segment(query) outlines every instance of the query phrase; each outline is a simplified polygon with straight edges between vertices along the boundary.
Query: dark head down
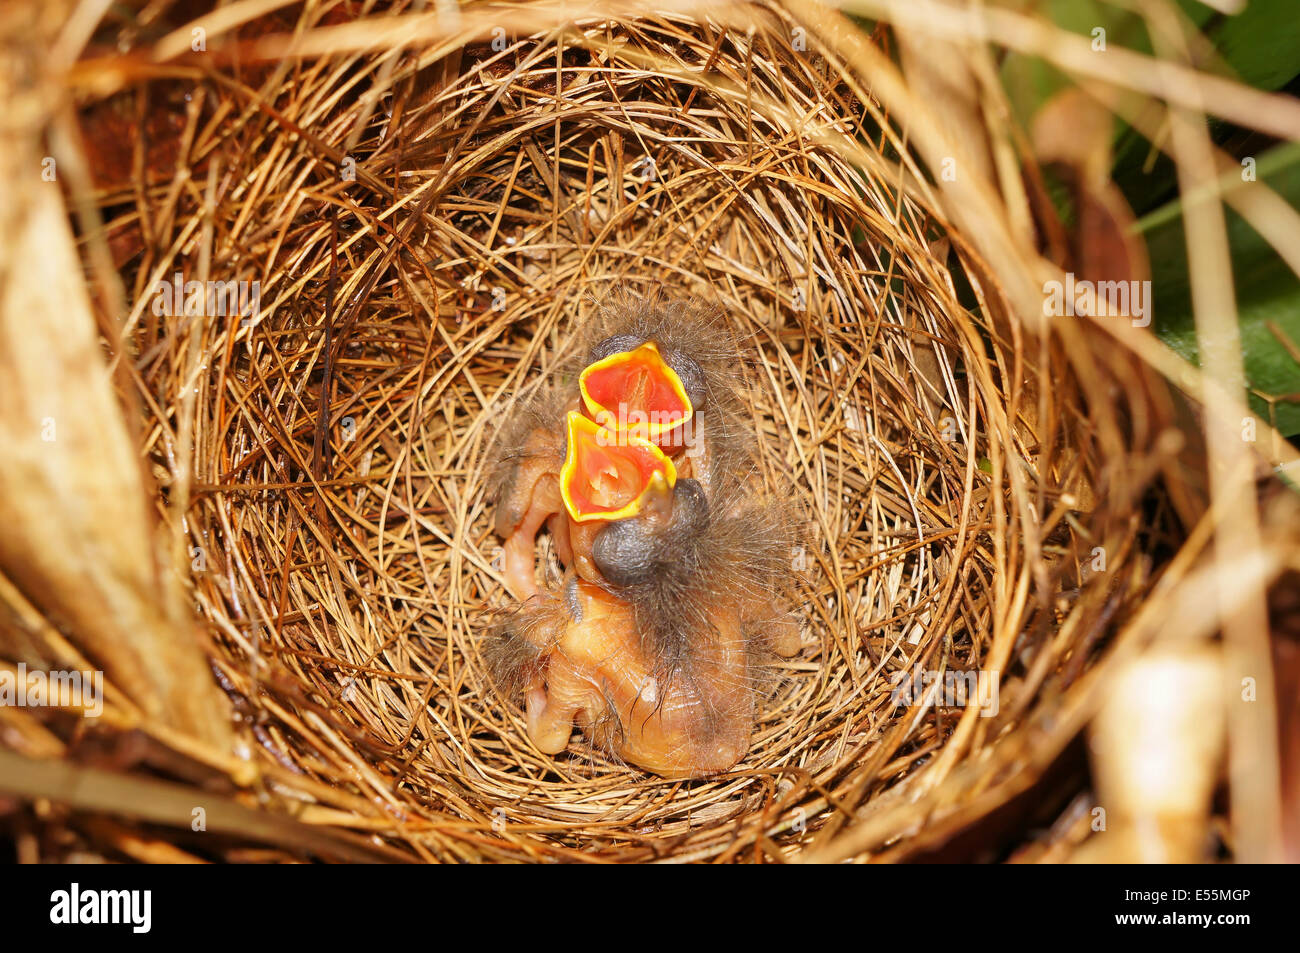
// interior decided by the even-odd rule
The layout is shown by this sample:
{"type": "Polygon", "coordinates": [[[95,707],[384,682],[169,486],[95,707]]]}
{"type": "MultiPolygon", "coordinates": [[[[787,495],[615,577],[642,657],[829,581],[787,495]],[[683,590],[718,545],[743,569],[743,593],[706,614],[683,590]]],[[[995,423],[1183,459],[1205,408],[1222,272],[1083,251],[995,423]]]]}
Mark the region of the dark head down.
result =
{"type": "Polygon", "coordinates": [[[616,588],[641,585],[664,573],[690,550],[690,541],[708,528],[709,520],[709,506],[704,493],[696,479],[681,479],[674,486],[671,513],[666,515],[654,514],[612,522],[596,535],[592,548],[592,559],[609,584],[616,588]]]}

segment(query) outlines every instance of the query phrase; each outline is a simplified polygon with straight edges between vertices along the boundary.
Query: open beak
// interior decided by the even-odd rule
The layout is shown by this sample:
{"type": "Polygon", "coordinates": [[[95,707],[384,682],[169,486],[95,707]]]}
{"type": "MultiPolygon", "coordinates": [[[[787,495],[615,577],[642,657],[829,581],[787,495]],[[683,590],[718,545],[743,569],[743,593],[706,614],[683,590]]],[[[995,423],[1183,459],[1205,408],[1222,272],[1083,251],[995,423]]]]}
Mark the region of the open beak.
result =
{"type": "Polygon", "coordinates": [[[694,410],[679,376],[662,358],[654,342],[646,342],[633,350],[615,353],[588,366],[578,378],[584,405],[593,419],[612,429],[626,429],[636,436],[662,446],[679,445],[679,429],[693,416],[694,410]]]}
{"type": "Polygon", "coordinates": [[[676,468],[670,459],[654,444],[624,432],[602,427],[578,412],[570,411],[567,416],[567,453],[560,480],[561,496],[568,514],[577,522],[625,519],[670,500],[676,479],[676,468]]]}

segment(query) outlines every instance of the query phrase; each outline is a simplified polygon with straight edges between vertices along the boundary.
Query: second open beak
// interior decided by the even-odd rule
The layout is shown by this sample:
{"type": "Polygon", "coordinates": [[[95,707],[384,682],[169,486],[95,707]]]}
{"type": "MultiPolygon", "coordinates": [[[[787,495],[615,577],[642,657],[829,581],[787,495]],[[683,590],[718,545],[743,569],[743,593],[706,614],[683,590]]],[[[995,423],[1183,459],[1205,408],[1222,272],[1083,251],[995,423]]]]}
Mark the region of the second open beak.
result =
{"type": "Polygon", "coordinates": [[[612,429],[626,430],[635,436],[662,446],[680,445],[681,430],[694,412],[680,377],[663,359],[656,344],[648,341],[633,350],[618,352],[591,364],[580,374],[579,383],[584,405],[593,419],[612,429]]]}
{"type": "Polygon", "coordinates": [[[621,431],[601,427],[580,413],[570,411],[567,416],[567,453],[560,480],[561,494],[567,513],[577,522],[626,519],[671,499],[677,468],[655,444],[621,431]]]}

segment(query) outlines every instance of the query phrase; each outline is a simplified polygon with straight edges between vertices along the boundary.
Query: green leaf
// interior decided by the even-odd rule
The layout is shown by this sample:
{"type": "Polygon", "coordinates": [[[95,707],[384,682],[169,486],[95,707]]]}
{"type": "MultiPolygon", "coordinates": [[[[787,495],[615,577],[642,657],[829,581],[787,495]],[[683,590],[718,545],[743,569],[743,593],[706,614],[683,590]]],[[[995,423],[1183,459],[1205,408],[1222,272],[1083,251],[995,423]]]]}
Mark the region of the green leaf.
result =
{"type": "Polygon", "coordinates": [[[1250,0],[1241,14],[1219,18],[1209,32],[1209,37],[1218,52],[1238,78],[1247,84],[1261,89],[1278,90],[1300,74],[1300,45],[1297,41],[1297,19],[1300,14],[1294,0],[1250,0]]]}
{"type": "MultiPolygon", "coordinates": [[[[1248,85],[1267,90],[1279,90],[1300,74],[1300,43],[1296,42],[1298,13],[1295,0],[1250,0],[1242,12],[1233,16],[1215,15],[1205,6],[1183,4],[1184,10],[1198,26],[1205,26],[1205,36],[1214,47],[1221,62],[1200,64],[1201,69],[1233,75],[1248,85]]],[[[1124,125],[1116,143],[1112,177],[1138,215],[1154,208],[1176,193],[1176,175],[1172,160],[1151,145],[1145,137],[1124,125]]],[[[1221,121],[1210,120],[1216,141],[1222,141],[1232,128],[1221,121]]],[[[1143,44],[1143,52],[1149,52],[1149,44],[1143,44]]]]}
{"type": "MultiPolygon", "coordinates": [[[[1290,437],[1300,432],[1300,403],[1278,402],[1272,407],[1259,394],[1277,396],[1300,393],[1300,365],[1276,335],[1275,329],[1300,348],[1300,280],[1255,229],[1230,208],[1225,208],[1243,354],[1252,410],[1290,437]]],[[[1135,227],[1146,238],[1152,266],[1154,329],[1167,345],[1193,363],[1199,358],[1191,301],[1181,200],[1174,200],[1140,220],[1135,227]]],[[[1267,184],[1294,206],[1300,206],[1300,145],[1290,144],[1276,147],[1259,159],[1256,172],[1260,181],[1267,184]]]]}
{"type": "MultiPolygon", "coordinates": [[[[1095,29],[1103,28],[1107,47],[1123,47],[1149,53],[1150,47],[1142,20],[1137,14],[1097,0],[1035,0],[1021,4],[1025,12],[1042,16],[1058,27],[1093,41],[1095,29]]],[[[1075,85],[1069,76],[1036,56],[1012,52],[1005,55],[1000,72],[1013,111],[1023,128],[1030,128],[1034,116],[1042,104],[1064,88],[1075,85]]],[[[1095,55],[1102,58],[1107,54],[1099,50],[1095,55]]]]}

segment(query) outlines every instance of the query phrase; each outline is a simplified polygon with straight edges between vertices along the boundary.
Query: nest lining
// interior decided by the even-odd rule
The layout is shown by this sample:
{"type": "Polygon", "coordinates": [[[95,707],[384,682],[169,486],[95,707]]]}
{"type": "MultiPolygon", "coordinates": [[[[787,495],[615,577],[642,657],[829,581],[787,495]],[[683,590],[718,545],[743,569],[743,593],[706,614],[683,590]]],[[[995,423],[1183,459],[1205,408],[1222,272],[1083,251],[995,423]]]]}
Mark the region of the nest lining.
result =
{"type": "MultiPolygon", "coordinates": [[[[1093,514],[1087,426],[1066,360],[1054,347],[1027,358],[980,266],[917,196],[923,192],[891,158],[907,151],[832,45],[797,24],[780,4],[752,5],[753,34],[675,16],[584,24],[558,35],[512,38],[502,51],[471,42],[435,67],[399,66],[378,110],[363,97],[374,62],[361,57],[349,71],[306,62],[275,106],[309,135],[286,139],[281,122],[256,111],[225,111],[195,139],[196,190],[177,209],[209,217],[213,260],[263,281],[260,321],[191,322],[178,331],[143,310],[135,334],[143,380],[164,417],[178,413],[183,384],[194,386],[193,597],[214,636],[214,658],[276,808],[297,813],[303,800],[339,811],[335,824],[365,829],[424,859],[728,859],[766,852],[787,857],[830,835],[863,804],[886,812],[951,777],[973,794],[1019,756],[980,757],[998,736],[1031,730],[1042,697],[1060,697],[1086,667],[1090,628],[1104,611],[1078,567],[1091,542],[1105,538],[1122,569],[1138,527],[1093,514]],[[763,701],[750,753],[736,770],[712,781],[669,783],[610,760],[578,738],[557,758],[530,749],[520,714],[490,691],[480,646],[493,612],[505,605],[485,491],[485,452],[494,421],[573,351],[576,332],[612,294],[696,295],[722,306],[747,351],[746,394],[766,485],[792,494],[808,518],[806,548],[791,554],[805,643],[763,701]],[[916,668],[1000,673],[999,715],[895,703],[890,675],[916,668]],[[1038,589],[1070,595],[1058,605],[1015,595],[1031,576],[1038,589]],[[1048,556],[1032,574],[1027,553],[1048,556]]],[[[156,270],[196,271],[203,248],[191,241],[170,261],[163,243],[146,244],[135,287],[156,270]]],[[[145,427],[144,448],[166,473],[165,425],[145,427]]]]}

